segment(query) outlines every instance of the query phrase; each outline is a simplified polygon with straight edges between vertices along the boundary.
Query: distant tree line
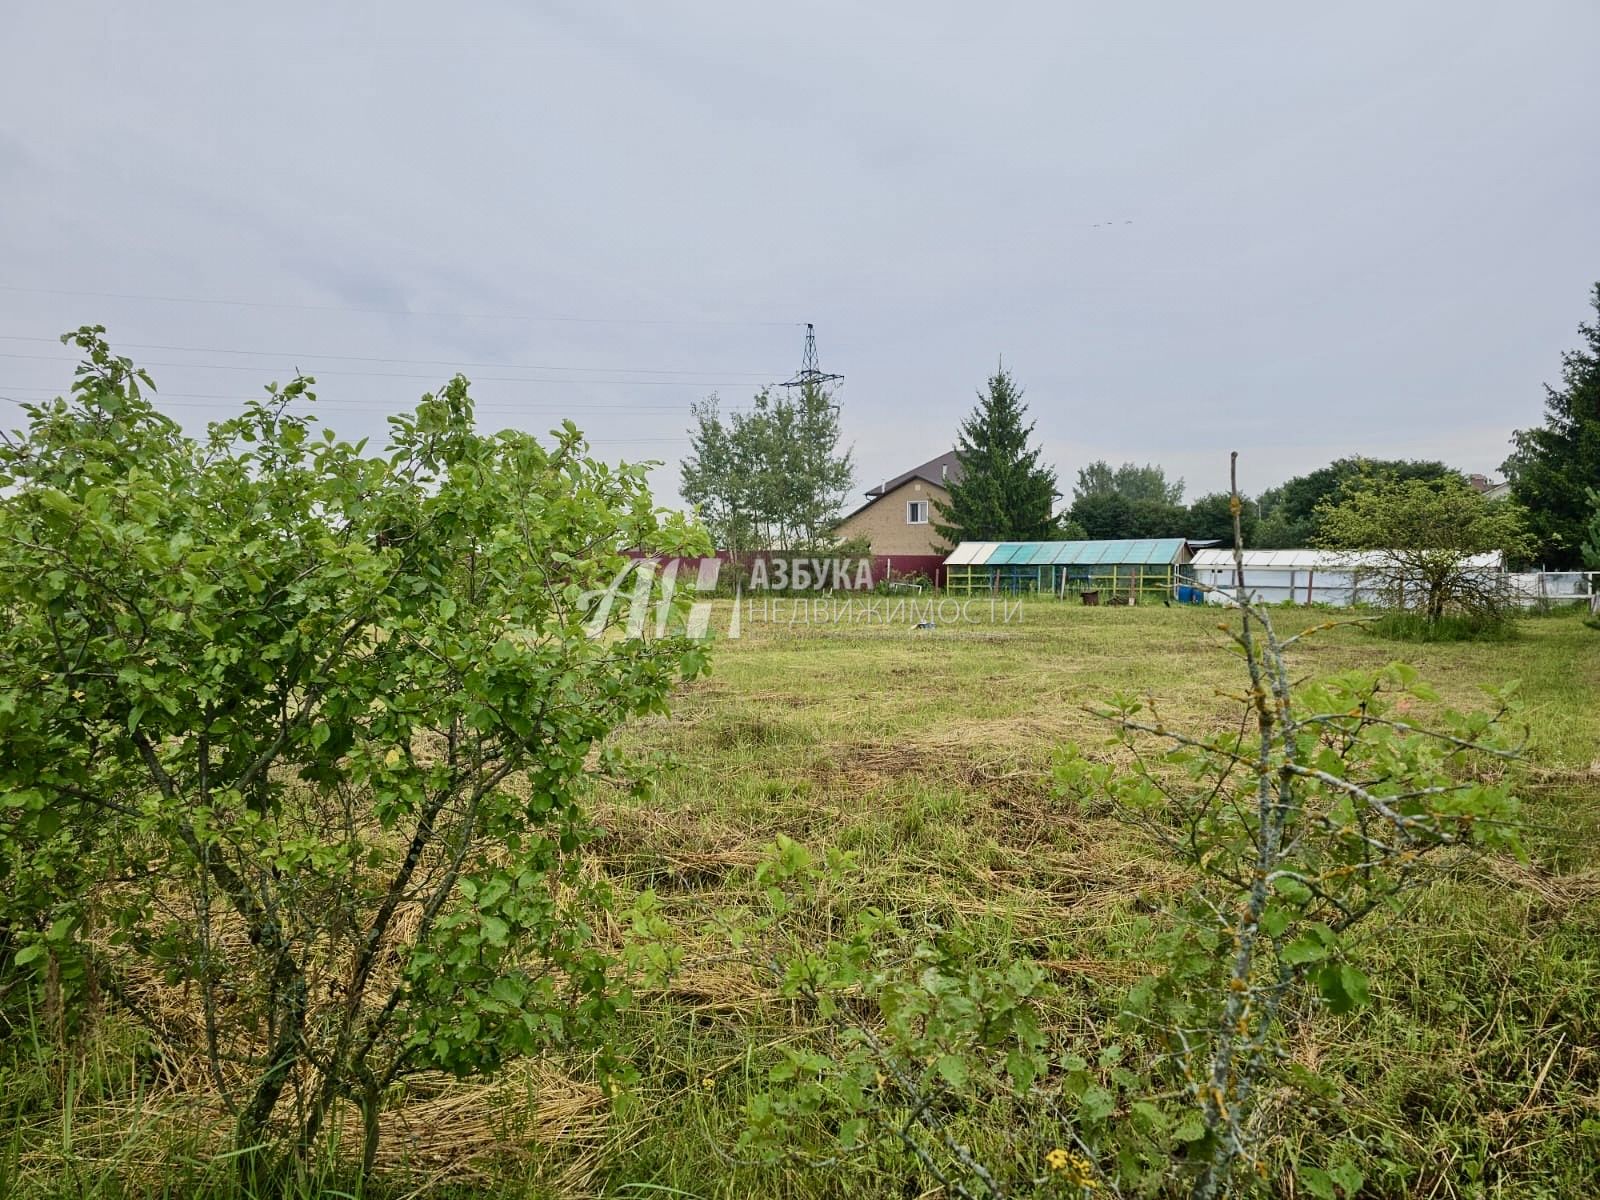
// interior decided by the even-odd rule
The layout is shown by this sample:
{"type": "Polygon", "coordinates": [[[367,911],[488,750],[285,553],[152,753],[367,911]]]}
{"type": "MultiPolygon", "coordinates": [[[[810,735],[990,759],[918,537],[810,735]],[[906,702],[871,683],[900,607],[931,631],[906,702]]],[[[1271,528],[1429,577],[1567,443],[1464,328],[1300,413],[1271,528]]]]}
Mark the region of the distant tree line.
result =
{"type": "MultiPolygon", "coordinates": [[[[1183,537],[1195,541],[1232,541],[1232,517],[1228,492],[1213,492],[1183,504],[1184,480],[1169,480],[1159,465],[1126,463],[1116,469],[1098,460],[1079,470],[1071,506],[1063,513],[1062,527],[1078,536],[1093,538],[1150,538],[1183,537]]],[[[1246,545],[1253,548],[1292,548],[1319,544],[1322,534],[1322,512],[1364,489],[1384,483],[1449,478],[1466,484],[1464,475],[1440,462],[1368,459],[1351,456],[1295,478],[1243,502],[1241,524],[1246,545]]]]}
{"type": "Polygon", "coordinates": [[[1324,538],[1325,512],[1362,492],[1387,485],[1415,481],[1451,480],[1466,485],[1464,473],[1435,460],[1372,459],[1356,456],[1339,459],[1306,475],[1298,476],[1262,493],[1256,503],[1257,523],[1251,545],[1265,550],[1319,545],[1324,538]]]}

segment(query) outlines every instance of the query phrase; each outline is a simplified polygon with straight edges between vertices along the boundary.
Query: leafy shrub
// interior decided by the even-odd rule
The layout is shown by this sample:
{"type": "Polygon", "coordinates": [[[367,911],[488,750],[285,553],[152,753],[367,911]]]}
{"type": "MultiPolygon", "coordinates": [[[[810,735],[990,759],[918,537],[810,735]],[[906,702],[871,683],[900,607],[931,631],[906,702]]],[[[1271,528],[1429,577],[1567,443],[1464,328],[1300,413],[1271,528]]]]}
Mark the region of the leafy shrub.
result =
{"type": "Polygon", "coordinates": [[[663,711],[673,682],[703,669],[702,648],[682,639],[594,634],[588,596],[605,595],[624,569],[624,545],[670,554],[702,552],[699,535],[651,505],[643,470],[592,461],[570,423],[546,446],[523,433],[477,434],[463,378],[396,418],[384,457],[322,434],[294,410],[314,396],[300,378],[192,440],[145,399],[149,378],[109,351],[97,326],[72,337],[86,355],[69,398],[27,407],[28,429],[0,444],[0,744],[0,969],[56,988],[64,1015],[75,996],[108,995],[138,1013],[137,981],[163,978],[191,990],[194,1020],[150,1031],[201,1053],[235,1121],[240,1169],[254,1181],[306,1160],[325,1138],[335,1105],[353,1102],[365,1118],[364,1163],[372,1163],[384,1102],[395,1084],[418,1070],[477,1073],[554,1045],[596,1043],[618,994],[582,914],[607,901],[577,870],[588,831],[579,802],[593,747],[630,714],[663,711]]]}

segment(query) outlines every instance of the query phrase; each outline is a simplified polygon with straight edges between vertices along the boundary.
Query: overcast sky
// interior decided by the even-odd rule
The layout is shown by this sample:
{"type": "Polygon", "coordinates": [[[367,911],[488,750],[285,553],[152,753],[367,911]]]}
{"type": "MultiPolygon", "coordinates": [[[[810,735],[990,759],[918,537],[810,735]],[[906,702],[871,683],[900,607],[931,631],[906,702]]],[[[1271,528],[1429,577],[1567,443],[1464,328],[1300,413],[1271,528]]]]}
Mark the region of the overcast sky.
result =
{"type": "Polygon", "coordinates": [[[655,476],[662,500],[674,503],[690,402],[715,389],[730,406],[798,367],[805,321],[816,322],[823,367],[846,376],[839,398],[860,489],[944,451],[1000,355],[1022,384],[1063,491],[1088,459],[1159,461],[1197,493],[1221,488],[1232,448],[1251,492],[1345,454],[1440,457],[1466,470],[1495,472],[1512,428],[1535,423],[1600,271],[1600,5],[1591,0],[1357,5],[1029,3],[485,3],[81,5],[57,1],[0,9],[0,397],[40,398],[65,388],[71,369],[53,335],[91,321],[151,368],[170,412],[195,427],[295,364],[319,377],[322,418],[346,436],[383,435],[383,418],[459,367],[473,378],[485,421],[541,431],[570,415],[606,457],[666,459],[655,476]]]}

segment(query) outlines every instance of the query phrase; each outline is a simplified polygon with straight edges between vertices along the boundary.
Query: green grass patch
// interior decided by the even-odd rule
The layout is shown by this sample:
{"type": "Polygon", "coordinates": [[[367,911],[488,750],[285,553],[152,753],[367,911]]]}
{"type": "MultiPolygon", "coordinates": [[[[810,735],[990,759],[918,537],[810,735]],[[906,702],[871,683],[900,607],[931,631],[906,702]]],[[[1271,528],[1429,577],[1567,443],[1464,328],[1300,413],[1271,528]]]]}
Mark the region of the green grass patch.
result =
{"type": "MultiPolygon", "coordinates": [[[[913,1163],[882,1151],[831,1169],[760,1166],[734,1151],[745,1109],[779,1049],[828,1037],[814,1013],[783,999],[763,972],[730,956],[707,927],[717,911],[754,904],[761,849],[782,833],[810,847],[855,850],[861,867],[795,939],[822,939],[838,913],[873,904],[989,963],[1021,956],[1043,964],[1059,986],[1045,1019],[1054,1030],[1111,1043],[1122,995],[1141,971],[1150,925],[1185,881],[1181,870],[1108,812],[1056,800],[1049,786],[1050,759],[1066,741],[1108,756],[1107,730],[1083,705],[1119,691],[1158,694],[1169,726],[1208,732],[1236,715],[1237,670],[1214,608],[1090,608],[1030,599],[1013,623],[941,624],[934,632],[856,624],[743,624],[741,637],[717,645],[713,675],[684,689],[671,716],[634,723],[618,740],[624,750],[663,758],[654,796],[596,795],[593,809],[605,830],[592,865],[620,889],[654,888],[686,952],[685,969],[664,989],[641,996],[619,1034],[639,1081],[612,1100],[587,1087],[584,1062],[550,1064],[550,1072],[500,1094],[500,1132],[482,1137],[485,1105],[435,1106],[436,1151],[459,1119],[461,1154],[388,1166],[382,1187],[408,1196],[900,1197],[933,1194],[913,1163]],[[551,1109],[553,1095],[575,1097],[561,1120],[510,1120],[551,1109]]],[[[1263,1100],[1260,1130],[1281,1196],[1296,1195],[1295,1164],[1353,1144],[1372,1196],[1561,1197],[1593,1194],[1600,1155],[1600,641],[1575,614],[1519,623],[1516,640],[1396,642],[1347,625],[1318,633],[1294,651],[1296,672],[1311,676],[1406,659],[1456,708],[1477,705],[1480,685],[1519,681],[1532,733],[1527,762],[1513,767],[1526,808],[1529,860],[1448,859],[1402,911],[1363,932],[1375,1004],[1350,1018],[1307,1005],[1293,1013],[1292,1056],[1334,1082],[1326,1097],[1283,1091],[1263,1100]]],[[[103,1133],[62,1153],[64,1080],[61,1063],[14,1056],[1,1080],[0,1173],[20,1181],[12,1195],[161,1195],[162,1162],[196,1161],[203,1148],[168,1120],[203,1077],[140,1093],[137,1040],[110,1014],[95,1045],[95,1088],[73,1113],[103,1133]]],[[[1005,1154],[1011,1130],[978,1114],[956,1131],[978,1154],[1005,1154]]],[[[1272,617],[1288,633],[1328,620],[1326,612],[1280,609],[1272,617]]],[[[726,630],[729,604],[720,605],[711,625],[726,630]]]]}
{"type": "Polygon", "coordinates": [[[1449,613],[1432,620],[1417,612],[1388,612],[1373,621],[1366,627],[1373,635],[1395,641],[1430,643],[1471,642],[1506,642],[1514,640],[1518,631],[1518,622],[1510,616],[1449,613]]]}

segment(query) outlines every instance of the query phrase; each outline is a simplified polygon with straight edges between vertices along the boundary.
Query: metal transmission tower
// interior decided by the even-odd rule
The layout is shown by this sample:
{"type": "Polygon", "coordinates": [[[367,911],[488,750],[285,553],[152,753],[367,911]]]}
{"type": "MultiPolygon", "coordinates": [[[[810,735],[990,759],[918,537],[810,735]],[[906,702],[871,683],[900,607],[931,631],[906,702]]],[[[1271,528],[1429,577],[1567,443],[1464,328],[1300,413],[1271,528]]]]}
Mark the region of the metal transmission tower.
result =
{"type": "Polygon", "coordinates": [[[783,388],[804,388],[809,386],[820,387],[825,384],[844,380],[841,374],[826,373],[821,370],[819,365],[813,324],[808,322],[802,365],[801,369],[793,379],[782,384],[783,388]]]}

